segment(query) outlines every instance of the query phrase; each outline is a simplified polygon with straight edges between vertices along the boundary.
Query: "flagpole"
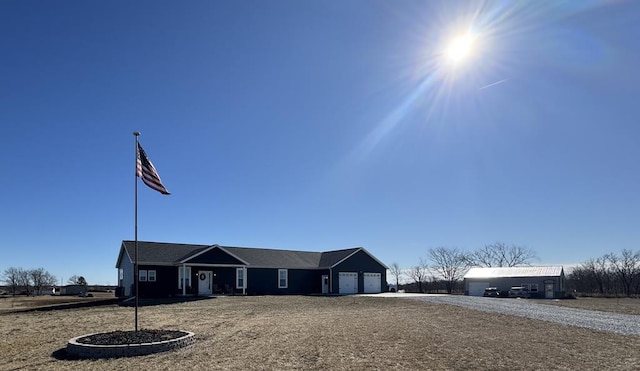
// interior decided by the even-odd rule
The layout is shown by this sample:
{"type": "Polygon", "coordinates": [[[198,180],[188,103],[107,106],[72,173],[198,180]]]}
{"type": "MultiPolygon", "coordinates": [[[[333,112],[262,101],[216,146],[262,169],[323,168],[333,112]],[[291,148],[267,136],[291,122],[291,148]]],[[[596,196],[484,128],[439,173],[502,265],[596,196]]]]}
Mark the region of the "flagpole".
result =
{"type": "Polygon", "coordinates": [[[134,272],[135,292],[135,321],[135,331],[138,332],[138,300],[139,296],[138,273],[138,179],[138,137],[141,133],[136,131],[132,133],[135,137],[135,152],[136,156],[135,161],[135,204],[135,251],[134,272]]]}

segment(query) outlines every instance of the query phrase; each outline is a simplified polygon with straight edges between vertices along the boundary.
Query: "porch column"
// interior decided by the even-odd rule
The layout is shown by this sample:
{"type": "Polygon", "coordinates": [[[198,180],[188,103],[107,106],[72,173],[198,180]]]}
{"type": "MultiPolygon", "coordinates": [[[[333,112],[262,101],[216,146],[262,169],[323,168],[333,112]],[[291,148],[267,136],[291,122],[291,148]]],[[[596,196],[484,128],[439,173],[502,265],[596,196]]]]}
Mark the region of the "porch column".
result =
{"type": "Polygon", "coordinates": [[[181,282],[182,286],[182,295],[185,296],[186,294],[186,287],[185,283],[186,279],[186,264],[183,264],[182,267],[182,278],[181,282]]]}
{"type": "Polygon", "coordinates": [[[246,266],[243,266],[243,270],[244,282],[242,290],[243,295],[246,295],[247,279],[248,279],[247,275],[247,271],[246,266]]]}

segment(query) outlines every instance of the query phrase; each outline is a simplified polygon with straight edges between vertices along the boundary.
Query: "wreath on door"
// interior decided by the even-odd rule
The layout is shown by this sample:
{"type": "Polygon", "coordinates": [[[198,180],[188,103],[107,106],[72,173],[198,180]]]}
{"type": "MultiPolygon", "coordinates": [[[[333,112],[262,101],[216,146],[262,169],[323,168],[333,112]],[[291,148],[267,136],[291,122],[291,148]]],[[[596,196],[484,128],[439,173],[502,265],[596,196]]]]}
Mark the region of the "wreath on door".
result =
{"type": "Polygon", "coordinates": [[[205,273],[200,273],[199,278],[204,281],[206,278],[206,277],[205,273]]]}

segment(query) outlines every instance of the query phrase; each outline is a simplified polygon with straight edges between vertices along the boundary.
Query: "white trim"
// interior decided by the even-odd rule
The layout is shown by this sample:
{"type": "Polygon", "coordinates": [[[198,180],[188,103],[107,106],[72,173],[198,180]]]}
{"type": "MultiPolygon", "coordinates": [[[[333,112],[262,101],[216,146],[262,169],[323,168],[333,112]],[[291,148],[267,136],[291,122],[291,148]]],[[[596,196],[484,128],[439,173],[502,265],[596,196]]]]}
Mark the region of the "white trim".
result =
{"type": "Polygon", "coordinates": [[[234,258],[238,260],[246,265],[250,265],[248,262],[243,259],[242,259],[236,255],[230,252],[223,247],[222,246],[218,246],[220,249],[234,258]]]}
{"type": "Polygon", "coordinates": [[[211,250],[218,246],[219,245],[214,244],[214,245],[209,246],[204,249],[201,251],[195,254],[190,256],[187,258],[180,261],[178,262],[181,263],[186,263],[186,262],[211,250]]]}
{"type": "Polygon", "coordinates": [[[288,269],[278,269],[278,288],[288,288],[288,269]],[[281,272],[284,272],[285,274],[285,278],[284,276],[285,281],[285,285],[281,285],[281,272]]]}
{"type": "Polygon", "coordinates": [[[188,281],[188,285],[191,286],[192,284],[191,279],[192,281],[191,274],[191,266],[187,266],[184,264],[180,267],[178,267],[179,274],[178,275],[178,288],[183,290],[182,291],[182,295],[186,295],[186,288],[187,284],[182,284],[184,283],[186,277],[186,281],[188,281]]]}
{"type": "Polygon", "coordinates": [[[356,254],[360,251],[362,251],[367,255],[386,269],[390,268],[387,266],[370,253],[364,248],[362,247],[357,247],[355,251],[339,261],[332,265],[330,268],[334,268],[338,265],[350,258],[356,254]]]}
{"type": "Polygon", "coordinates": [[[156,270],[147,270],[147,282],[156,282],[157,280],[157,275],[156,270]],[[150,273],[153,272],[153,275],[150,273]],[[150,278],[154,277],[153,278],[153,279],[150,278]]]}
{"type": "MultiPolygon", "coordinates": [[[[227,254],[235,259],[236,259],[245,265],[249,265],[249,263],[235,255],[236,254],[231,253],[225,249],[221,246],[216,244],[214,244],[200,252],[197,253],[187,258],[180,261],[178,262],[181,263],[186,263],[195,258],[199,256],[216,248],[218,248],[227,254]]],[[[199,265],[204,265],[202,264],[194,262],[190,264],[199,265]]],[[[234,265],[226,265],[229,266],[237,266],[240,264],[236,264],[234,265]]]]}
{"type": "Polygon", "coordinates": [[[238,267],[236,268],[235,287],[238,289],[245,289],[246,287],[246,270],[242,267],[238,267]],[[242,278],[238,277],[240,272],[242,272],[242,278]],[[240,279],[242,279],[242,285],[238,284],[240,279]]]}
{"type": "Polygon", "coordinates": [[[246,266],[243,267],[244,273],[244,286],[242,290],[243,290],[243,295],[246,295],[247,282],[248,276],[248,272],[246,266]]]}
{"type": "Polygon", "coordinates": [[[181,263],[188,266],[208,267],[229,268],[237,268],[242,267],[245,265],[237,264],[218,264],[190,263],[181,263]]]}

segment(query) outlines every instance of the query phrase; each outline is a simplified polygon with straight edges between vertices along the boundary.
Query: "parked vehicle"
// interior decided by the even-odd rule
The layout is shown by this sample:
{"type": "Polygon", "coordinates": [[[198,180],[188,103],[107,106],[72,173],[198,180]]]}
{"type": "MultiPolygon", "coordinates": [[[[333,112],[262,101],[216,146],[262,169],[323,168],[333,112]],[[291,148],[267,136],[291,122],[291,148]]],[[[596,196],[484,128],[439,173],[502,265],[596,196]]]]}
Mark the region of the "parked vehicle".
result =
{"type": "Polygon", "coordinates": [[[523,287],[519,286],[512,286],[508,293],[508,296],[512,298],[524,298],[529,297],[529,292],[524,289],[523,287]]]}
{"type": "Polygon", "coordinates": [[[500,295],[500,290],[496,287],[487,287],[489,288],[485,288],[483,295],[485,297],[499,297],[500,295]]]}

